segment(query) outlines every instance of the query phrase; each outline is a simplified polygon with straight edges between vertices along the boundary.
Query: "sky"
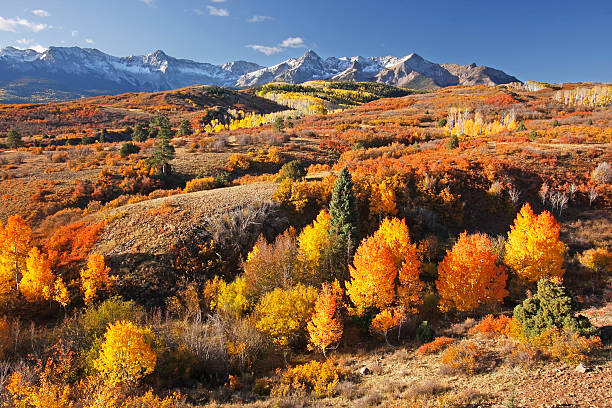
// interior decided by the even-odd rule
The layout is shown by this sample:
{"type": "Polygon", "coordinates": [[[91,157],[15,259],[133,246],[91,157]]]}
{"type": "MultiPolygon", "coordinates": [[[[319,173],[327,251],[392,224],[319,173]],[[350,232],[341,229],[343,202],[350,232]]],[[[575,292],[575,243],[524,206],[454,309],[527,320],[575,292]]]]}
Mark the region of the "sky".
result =
{"type": "Polygon", "coordinates": [[[70,46],[91,47],[116,56],[141,55],[160,49],[171,56],[218,64],[235,60],[246,60],[269,66],[289,58],[302,56],[308,48],[323,56],[402,56],[414,52],[433,62],[486,65],[500,69],[523,80],[536,80],[554,83],[586,81],[612,82],[612,0],[515,0],[511,1],[451,0],[421,1],[405,0],[99,0],[0,0],[0,48],[10,46],[40,50],[50,46],[70,46]]]}

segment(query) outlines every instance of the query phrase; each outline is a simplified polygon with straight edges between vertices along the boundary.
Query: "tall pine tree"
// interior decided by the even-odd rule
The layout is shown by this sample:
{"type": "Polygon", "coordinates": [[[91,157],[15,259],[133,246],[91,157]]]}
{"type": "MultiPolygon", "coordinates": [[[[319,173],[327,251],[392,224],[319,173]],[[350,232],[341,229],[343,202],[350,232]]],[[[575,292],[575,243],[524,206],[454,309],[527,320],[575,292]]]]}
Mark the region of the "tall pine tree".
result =
{"type": "Polygon", "coordinates": [[[351,175],[347,167],[344,167],[340,173],[335,185],[330,204],[331,232],[337,235],[339,244],[338,255],[342,253],[346,255],[346,265],[350,263],[354,249],[358,244],[360,239],[359,222],[359,215],[356,203],[356,199],[353,188],[354,186],[351,175]]]}
{"type": "Polygon", "coordinates": [[[157,168],[162,177],[171,175],[171,167],[169,163],[175,156],[175,152],[174,147],[170,144],[173,134],[169,119],[164,115],[159,115],[154,118],[151,123],[151,126],[156,129],[157,141],[155,145],[156,149],[153,155],[149,159],[149,164],[157,168]]]}

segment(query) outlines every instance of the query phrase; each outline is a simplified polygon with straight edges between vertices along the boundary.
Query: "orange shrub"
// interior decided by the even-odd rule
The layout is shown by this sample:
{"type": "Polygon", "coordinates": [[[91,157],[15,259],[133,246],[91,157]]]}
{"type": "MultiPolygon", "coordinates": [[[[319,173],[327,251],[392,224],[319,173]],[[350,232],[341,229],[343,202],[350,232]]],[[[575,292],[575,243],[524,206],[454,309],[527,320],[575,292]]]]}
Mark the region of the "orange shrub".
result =
{"type": "Polygon", "coordinates": [[[477,325],[469,329],[470,334],[482,333],[490,337],[497,335],[508,335],[510,331],[511,326],[512,318],[504,315],[501,315],[497,318],[490,314],[482,319],[477,325]]]}
{"type": "Polygon", "coordinates": [[[453,372],[463,372],[467,374],[474,374],[480,370],[482,363],[482,358],[484,355],[484,349],[476,343],[472,341],[465,341],[455,345],[450,345],[441,357],[441,363],[453,372]]]}
{"type": "Polygon", "coordinates": [[[423,345],[417,349],[417,354],[422,355],[434,354],[444,349],[452,343],[454,342],[454,339],[449,337],[441,336],[442,337],[437,337],[432,341],[423,345]]]}

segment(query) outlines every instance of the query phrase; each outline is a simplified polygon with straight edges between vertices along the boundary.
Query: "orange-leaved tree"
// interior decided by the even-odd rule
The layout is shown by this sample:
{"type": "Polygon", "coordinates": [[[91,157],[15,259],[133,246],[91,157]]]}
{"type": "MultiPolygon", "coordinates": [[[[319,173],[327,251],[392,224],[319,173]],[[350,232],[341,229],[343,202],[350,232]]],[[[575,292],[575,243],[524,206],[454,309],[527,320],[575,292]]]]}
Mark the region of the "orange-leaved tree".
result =
{"type": "Polygon", "coordinates": [[[505,245],[505,262],[520,278],[533,282],[545,277],[562,277],[565,271],[563,267],[565,244],[559,240],[560,225],[547,210],[536,216],[527,202],[520,211],[508,235],[508,239],[505,245]]]}
{"type": "Polygon", "coordinates": [[[150,345],[153,339],[153,335],[150,329],[139,327],[129,321],[119,321],[110,324],[105,334],[98,358],[94,362],[94,367],[104,375],[111,384],[134,384],[142,377],[152,372],[155,367],[157,358],[155,353],[150,345]]]}
{"type": "Polygon", "coordinates": [[[490,304],[502,301],[508,294],[506,287],[507,275],[503,266],[496,264],[497,256],[489,239],[486,234],[468,234],[464,232],[459,237],[451,250],[447,250],[445,258],[438,266],[438,278],[436,284],[440,298],[439,308],[444,312],[454,309],[461,311],[471,311],[484,304],[490,304]]]}
{"type": "Polygon", "coordinates": [[[89,256],[87,266],[86,268],[81,270],[81,287],[84,294],[85,303],[90,304],[94,299],[98,291],[109,288],[114,280],[109,276],[110,268],[106,266],[104,256],[96,253],[94,253],[89,256]]]}
{"type": "Polygon", "coordinates": [[[26,267],[23,273],[19,288],[22,294],[28,302],[37,302],[43,300],[49,300],[53,293],[54,276],[48,259],[37,247],[33,247],[29,252],[26,261],[26,267]]]}
{"type": "Polygon", "coordinates": [[[343,291],[337,279],[330,285],[325,283],[315,303],[314,312],[310,321],[307,326],[310,343],[309,348],[316,350],[320,350],[326,357],[326,351],[331,348],[337,345],[342,336],[343,330],[343,325],[341,313],[343,291]]]}
{"type": "Polygon", "coordinates": [[[404,221],[395,218],[383,220],[379,229],[371,236],[363,240],[357,250],[350,270],[351,280],[346,283],[347,293],[360,314],[370,307],[375,307],[381,310],[394,305],[402,305],[406,308],[406,312],[416,313],[416,306],[422,303],[422,290],[424,285],[419,278],[421,263],[417,251],[416,245],[411,243],[408,229],[404,221]]]}
{"type": "Polygon", "coordinates": [[[392,329],[401,325],[406,319],[405,307],[401,306],[396,307],[385,309],[375,316],[371,323],[370,329],[371,333],[383,336],[386,343],[391,345],[388,340],[388,332],[392,329]]]}
{"type": "Polygon", "coordinates": [[[25,268],[25,261],[28,254],[31,237],[31,229],[25,220],[20,216],[10,216],[4,226],[0,223],[0,295],[9,293],[14,288],[18,291],[20,278],[25,268]]]}

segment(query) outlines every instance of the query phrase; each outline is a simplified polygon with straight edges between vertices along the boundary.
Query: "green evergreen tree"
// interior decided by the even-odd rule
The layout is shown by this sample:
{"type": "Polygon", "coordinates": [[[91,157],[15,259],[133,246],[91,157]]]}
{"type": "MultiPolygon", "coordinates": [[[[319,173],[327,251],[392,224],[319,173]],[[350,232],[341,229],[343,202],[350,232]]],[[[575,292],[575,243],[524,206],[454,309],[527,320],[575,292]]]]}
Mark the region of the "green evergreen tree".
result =
{"type": "Polygon", "coordinates": [[[148,127],[146,124],[140,123],[136,125],[132,134],[132,140],[136,142],[143,142],[147,140],[149,136],[149,132],[148,127]]]}
{"type": "Polygon", "coordinates": [[[347,167],[344,167],[340,173],[335,185],[330,204],[331,225],[334,233],[338,234],[338,240],[341,247],[339,249],[347,254],[347,264],[351,260],[353,251],[360,239],[359,224],[359,216],[357,208],[356,199],[353,188],[354,187],[351,175],[347,167]]]}
{"type": "Polygon", "coordinates": [[[187,136],[193,134],[193,129],[190,122],[187,120],[182,120],[180,123],[177,134],[179,136],[187,136]]]}
{"type": "Polygon", "coordinates": [[[11,130],[8,135],[7,138],[7,144],[9,148],[16,148],[24,146],[21,136],[16,130],[11,130]]]}
{"type": "Polygon", "coordinates": [[[106,128],[102,129],[100,134],[99,137],[99,142],[101,143],[105,143],[108,135],[106,128]]]}
{"type": "Polygon", "coordinates": [[[155,145],[156,149],[153,155],[148,159],[149,164],[157,168],[161,176],[165,177],[171,175],[171,167],[169,163],[175,156],[175,149],[170,143],[171,138],[174,136],[167,116],[160,115],[155,117],[151,122],[152,128],[157,129],[157,141],[155,145]]]}
{"type": "Polygon", "coordinates": [[[596,330],[585,316],[580,315],[576,316],[577,308],[563,286],[547,279],[541,279],[537,285],[537,290],[536,294],[528,298],[515,307],[513,315],[516,320],[521,324],[527,337],[531,338],[536,336],[548,329],[556,327],[562,329],[579,333],[585,335],[595,334],[596,330]]]}

